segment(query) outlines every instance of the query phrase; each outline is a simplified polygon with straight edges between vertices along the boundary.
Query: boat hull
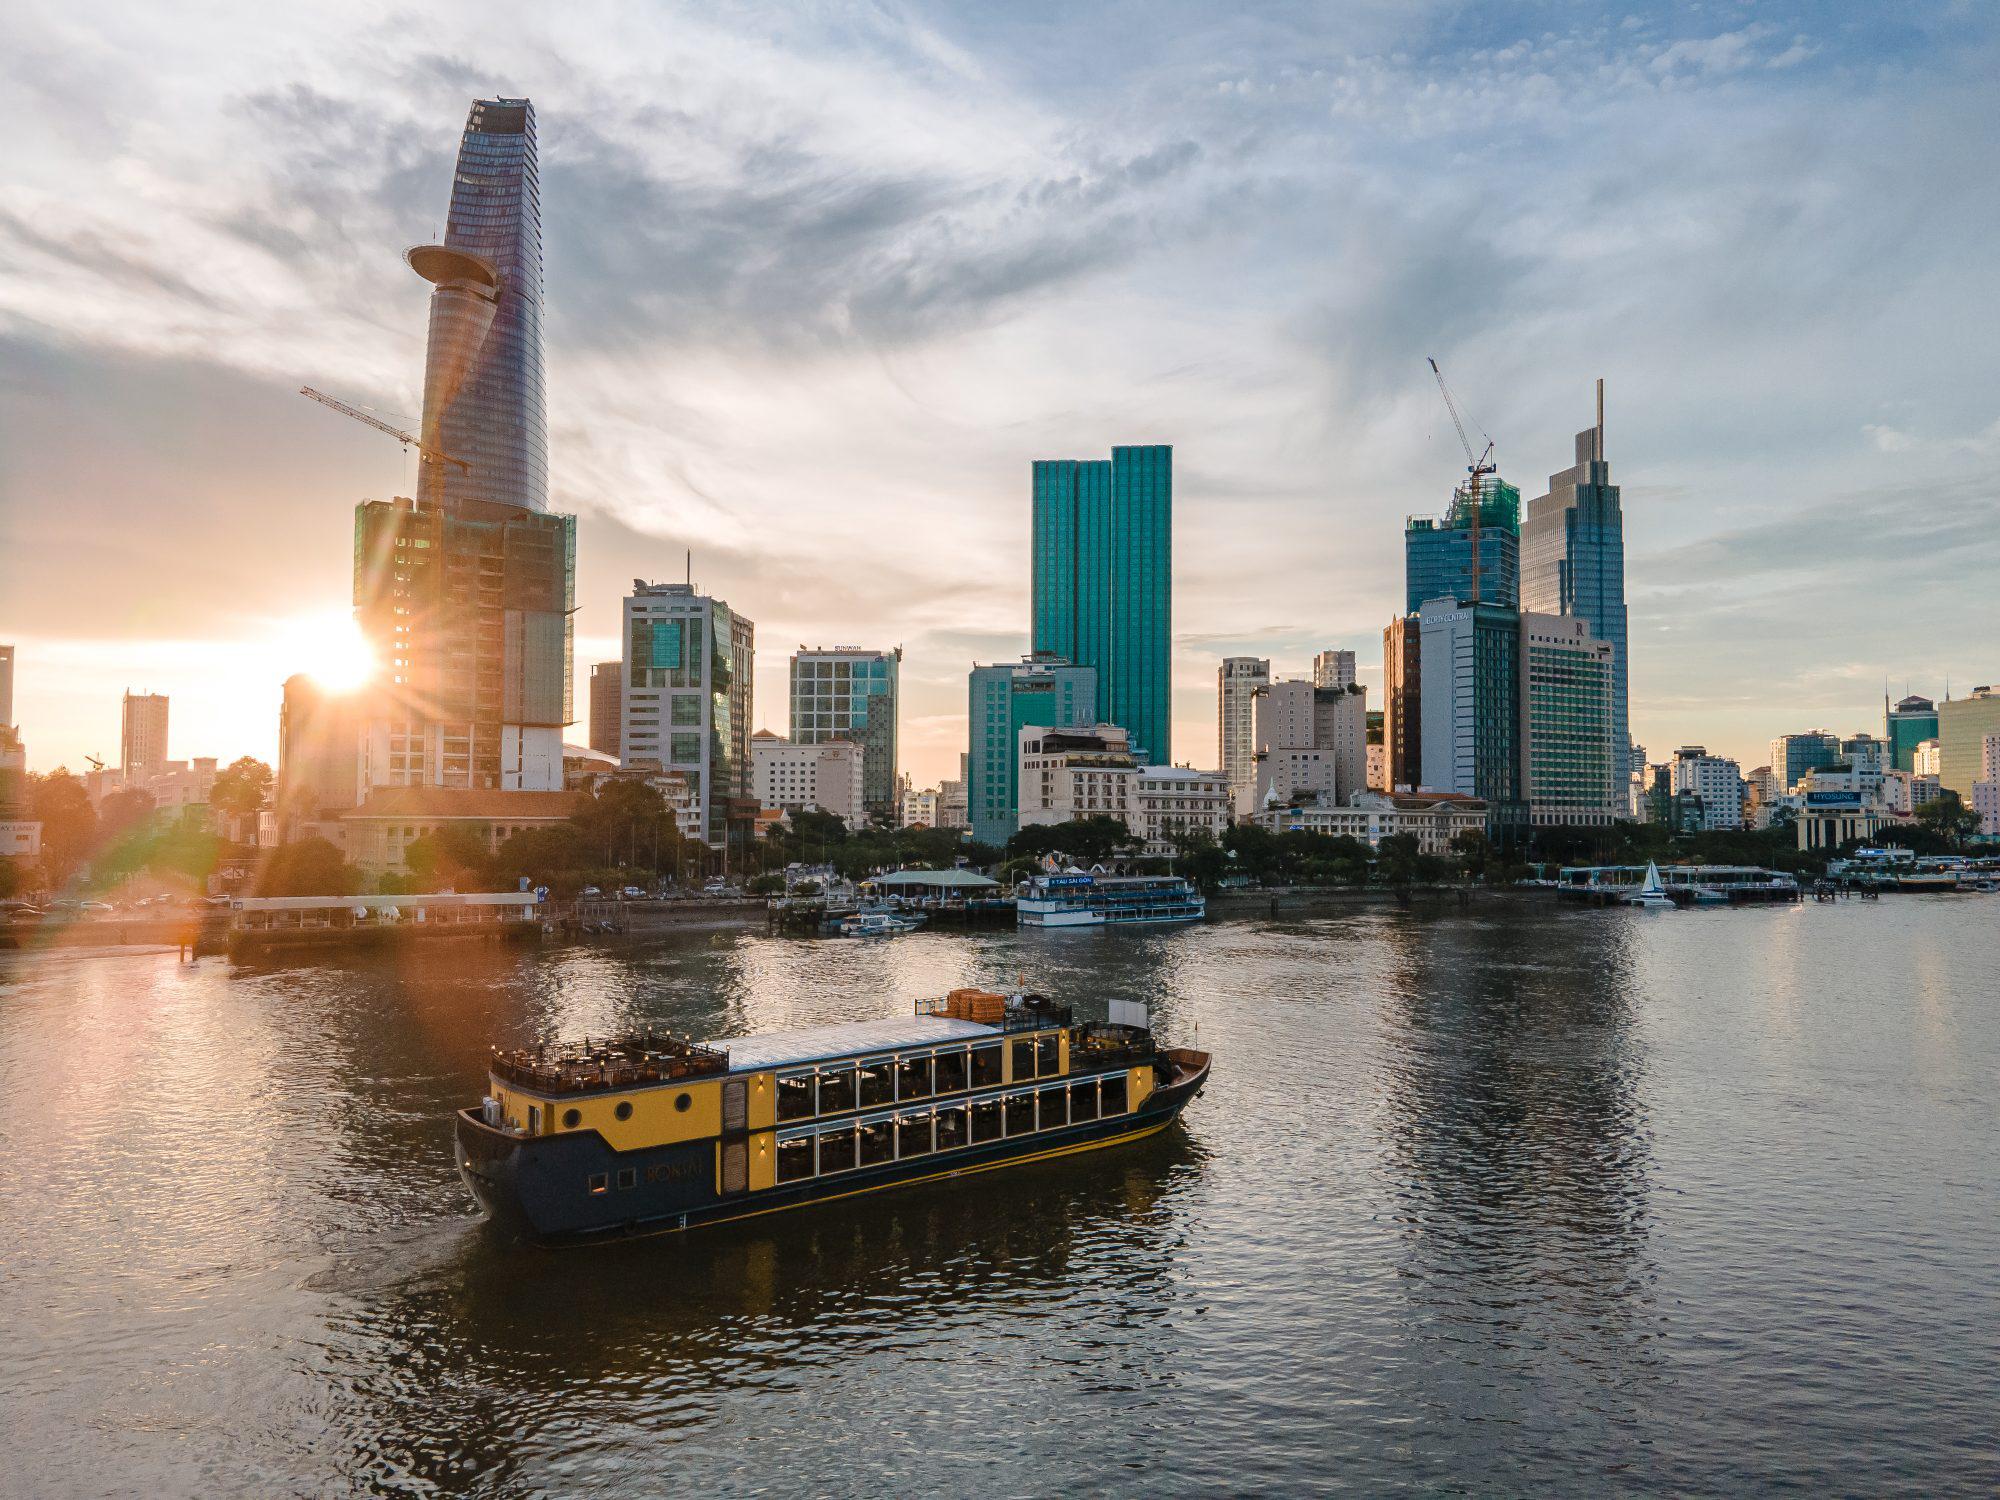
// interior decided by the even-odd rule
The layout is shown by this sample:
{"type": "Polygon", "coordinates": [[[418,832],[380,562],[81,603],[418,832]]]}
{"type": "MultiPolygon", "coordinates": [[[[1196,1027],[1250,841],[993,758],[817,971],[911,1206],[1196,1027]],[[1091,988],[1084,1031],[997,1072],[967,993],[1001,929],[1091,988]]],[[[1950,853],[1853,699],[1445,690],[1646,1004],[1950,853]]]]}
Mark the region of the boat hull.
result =
{"type": "Polygon", "coordinates": [[[544,1243],[569,1244],[641,1234],[673,1232],[770,1214],[820,1202],[1120,1145],[1156,1134],[1170,1126],[1208,1080],[1209,1056],[1179,1049],[1163,1054],[1173,1065],[1173,1075],[1129,1114],[748,1192],[725,1195],[719,1191],[714,1140],[617,1153],[593,1130],[522,1139],[486,1124],[477,1110],[460,1110],[456,1117],[455,1154],[461,1177],[497,1228],[544,1243]],[[629,1172],[632,1184],[592,1192],[582,1185],[599,1175],[616,1184],[629,1172]]]}

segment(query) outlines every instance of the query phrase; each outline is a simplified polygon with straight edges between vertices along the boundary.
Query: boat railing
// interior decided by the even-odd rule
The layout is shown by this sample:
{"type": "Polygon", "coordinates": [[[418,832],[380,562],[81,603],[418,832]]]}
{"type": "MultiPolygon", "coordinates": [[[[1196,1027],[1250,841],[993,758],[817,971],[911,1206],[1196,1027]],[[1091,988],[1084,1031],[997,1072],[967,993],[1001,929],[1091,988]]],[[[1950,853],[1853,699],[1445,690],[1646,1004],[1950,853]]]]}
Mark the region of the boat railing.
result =
{"type": "Polygon", "coordinates": [[[702,1045],[683,1038],[647,1035],[606,1041],[593,1046],[587,1038],[582,1044],[505,1050],[495,1047],[488,1067],[495,1076],[544,1093],[575,1093],[664,1082],[727,1072],[729,1063],[728,1051],[702,1045]]]}
{"type": "MultiPolygon", "coordinates": [[[[1004,1032],[1029,1031],[1071,1026],[1073,1019],[1072,1007],[1058,1004],[1042,996],[1030,995],[1018,1000],[1010,997],[999,1009],[999,1020],[988,1021],[983,1014],[978,1019],[1004,1032]]],[[[937,998],[920,998],[915,1003],[915,1014],[922,1016],[955,1014],[951,996],[937,998]]]]}

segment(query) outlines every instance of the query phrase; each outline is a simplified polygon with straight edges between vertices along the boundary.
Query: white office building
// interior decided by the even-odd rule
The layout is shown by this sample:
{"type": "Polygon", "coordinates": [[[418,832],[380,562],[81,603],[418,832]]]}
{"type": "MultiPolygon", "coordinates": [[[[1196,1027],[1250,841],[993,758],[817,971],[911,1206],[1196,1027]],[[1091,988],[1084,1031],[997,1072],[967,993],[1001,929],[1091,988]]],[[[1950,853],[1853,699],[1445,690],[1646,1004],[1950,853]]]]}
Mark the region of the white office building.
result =
{"type": "Polygon", "coordinates": [[[1704,746],[1691,745],[1678,748],[1670,764],[1670,788],[1677,801],[1685,797],[1699,799],[1699,828],[1710,831],[1740,829],[1743,825],[1744,784],[1738,761],[1708,754],[1704,746]]]}
{"type": "Polygon", "coordinates": [[[1312,680],[1315,687],[1346,689],[1356,684],[1356,653],[1350,650],[1330,650],[1317,653],[1313,659],[1312,680]]]}
{"type": "Polygon", "coordinates": [[[842,818],[852,830],[867,825],[864,747],[853,742],[834,740],[804,745],[766,731],[759,731],[751,740],[752,793],[762,810],[819,811],[842,818]]]}
{"type": "Polygon", "coordinates": [[[688,584],[651,584],[637,579],[623,609],[623,679],[619,758],[628,769],[652,765],[680,773],[689,783],[690,801],[680,829],[685,836],[720,849],[734,840],[747,846],[752,822],[750,724],[753,707],[754,625],[722,601],[700,595],[688,584]]]}
{"type": "Polygon", "coordinates": [[[1204,835],[1219,842],[1227,832],[1233,816],[1233,800],[1226,778],[1219,772],[1172,766],[1140,767],[1130,786],[1128,825],[1152,853],[1173,853],[1176,839],[1204,835]]]}
{"type": "Polygon", "coordinates": [[[1018,734],[1017,823],[1019,827],[1056,824],[1094,817],[1109,817],[1131,826],[1132,784],[1137,772],[1127,731],[1120,726],[1099,724],[1076,727],[1023,726],[1018,734]]]}
{"type": "Polygon", "coordinates": [[[1218,671],[1218,763],[1230,788],[1236,813],[1248,813],[1254,799],[1256,782],[1254,704],[1256,692],[1270,682],[1270,661],[1248,657],[1225,657],[1218,671]]]}
{"type": "Polygon", "coordinates": [[[1306,680],[1289,679],[1269,684],[1255,698],[1255,808],[1313,800],[1337,803],[1367,787],[1366,696],[1361,687],[1321,688],[1306,680]]]}

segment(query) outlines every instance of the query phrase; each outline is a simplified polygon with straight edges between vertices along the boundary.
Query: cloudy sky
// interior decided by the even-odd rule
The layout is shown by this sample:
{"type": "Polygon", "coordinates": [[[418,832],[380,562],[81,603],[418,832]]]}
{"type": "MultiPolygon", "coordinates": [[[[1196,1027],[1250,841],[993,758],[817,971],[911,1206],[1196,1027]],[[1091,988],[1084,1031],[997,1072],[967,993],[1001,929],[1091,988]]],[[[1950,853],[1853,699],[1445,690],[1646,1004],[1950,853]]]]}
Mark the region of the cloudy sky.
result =
{"type": "Polygon", "coordinates": [[[36,769],[115,754],[123,688],[171,693],[174,755],[274,753],[279,680],[324,654],[350,602],[352,504],[413,487],[397,445],[296,396],[305,383],[396,413],[417,411],[427,290],[398,256],[441,233],[453,151],[471,97],[529,94],[541,123],[554,491],[580,518],[578,666],[614,655],[618,601],[633,576],[676,577],[691,546],[697,582],[757,621],[759,723],[783,732],[785,657],[801,642],[905,646],[905,762],[922,784],[956,768],[968,665],[1026,648],[1029,463],[1151,441],[1176,446],[1176,758],[1213,763],[1216,659],[1248,651],[1301,671],[1317,648],[1355,648],[1378,692],[1381,628],[1400,603],[1402,518],[1440,509],[1464,464],[1424,362],[1433,353],[1525,497],[1566,464],[1599,375],[1608,380],[1609,452],[1627,511],[1634,732],[1656,757],[1691,739],[1759,764],[1774,732],[1879,727],[1881,691],[2000,680],[2000,342],[1993,337],[2000,238],[2000,32],[1990,5],[1269,4],[741,5],[109,6],[10,0],[0,30],[9,147],[0,158],[0,639],[19,645],[17,712],[36,769]]]}

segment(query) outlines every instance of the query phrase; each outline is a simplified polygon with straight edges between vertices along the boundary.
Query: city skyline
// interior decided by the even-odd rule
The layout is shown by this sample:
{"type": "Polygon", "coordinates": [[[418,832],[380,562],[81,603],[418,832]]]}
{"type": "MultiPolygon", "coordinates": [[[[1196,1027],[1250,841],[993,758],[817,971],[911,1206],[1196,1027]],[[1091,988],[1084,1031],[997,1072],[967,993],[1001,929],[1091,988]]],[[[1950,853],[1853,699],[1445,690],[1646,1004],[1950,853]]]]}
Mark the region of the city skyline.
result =
{"type": "MultiPolygon", "coordinates": [[[[415,24],[424,67],[403,69],[339,37],[307,68],[284,21],[244,12],[230,39],[148,18],[94,44],[104,73],[176,120],[175,137],[92,114],[32,63],[91,30],[86,19],[34,18],[3,75],[40,106],[0,208],[0,413],[11,460],[0,474],[2,632],[19,647],[16,714],[36,770],[112,753],[125,689],[172,697],[174,755],[274,754],[280,684],[318,661],[347,620],[346,533],[356,499],[414,492],[414,471],[386,441],[291,396],[300,380],[411,415],[423,374],[423,288],[397,255],[439,235],[458,119],[471,95],[537,98],[547,212],[594,224],[544,246],[563,288],[550,307],[552,508],[580,515],[577,662],[616,656],[618,604],[631,573],[667,574],[690,545],[704,592],[731,599],[774,638],[906,641],[904,766],[923,784],[954,774],[968,667],[1027,649],[1024,479],[1032,459],[1145,435],[1178,448],[1173,734],[1184,761],[1214,742],[1213,672],[1226,654],[1302,662],[1324,647],[1355,649],[1372,701],[1381,702],[1380,629],[1400,598],[1399,518],[1442,512],[1463,464],[1422,359],[1435,352],[1517,486],[1558,472],[1595,377],[1615,391],[1630,608],[1632,737],[1656,749],[1697,741],[1753,767],[1772,736],[1822,724],[1843,735],[1876,722],[1883,683],[1938,699],[1994,677],[1988,455],[1997,444],[1989,359],[1943,310],[1972,300],[1984,205],[1936,186],[1994,140],[1990,34],[1944,18],[1922,25],[1807,13],[1740,26],[1583,14],[1553,29],[1499,11],[1454,36],[1422,20],[1182,27],[1121,61],[1121,83],[1175,109],[1138,121],[1104,106],[1102,86],[1034,70],[1035,37],[1003,17],[878,18],[838,47],[803,21],[750,49],[708,21],[616,20],[598,40],[466,38],[448,17],[415,24]],[[1685,154],[1655,187],[1705,231],[1501,248],[1500,223],[1625,192],[1591,143],[1647,115],[1675,128],[1685,154]],[[1476,56],[1510,106],[1478,131],[1408,101],[1476,56]],[[1832,274],[1882,276],[1894,314],[1818,322],[1802,293],[1832,274]],[[1895,219],[1899,196],[1954,203],[1949,233],[1877,244],[1864,225],[1895,219]],[[1549,161],[1501,173],[1471,220],[1454,194],[1521,137],[1549,161]],[[750,163],[802,130],[816,142],[768,192],[750,185],[750,163]],[[1791,214],[1741,224],[1727,205],[1753,170],[1791,214]],[[684,79],[700,127],[647,112],[648,91],[684,79]],[[1838,97],[1845,162],[1806,134],[1838,97]],[[59,514],[78,541],[51,567],[42,516],[59,514]],[[1347,189],[1355,202],[1332,238],[1305,231],[1347,189]],[[1954,628],[1935,632],[1910,598],[1954,600],[1954,628]],[[1953,151],[1911,150],[1926,132],[1972,120],[1953,151]],[[1412,160],[1427,182],[1405,202],[1380,189],[1412,160]],[[1771,161],[1811,150],[1815,197],[1771,161]],[[1250,260],[1261,273],[1218,293],[1215,266],[1250,260]],[[1199,207],[1248,204],[1220,228],[1199,207]],[[620,77],[617,52],[655,59],[620,77]],[[1296,209],[1259,194],[1287,181],[1296,209]]],[[[782,729],[783,657],[758,666],[765,728],[782,729]]]]}

